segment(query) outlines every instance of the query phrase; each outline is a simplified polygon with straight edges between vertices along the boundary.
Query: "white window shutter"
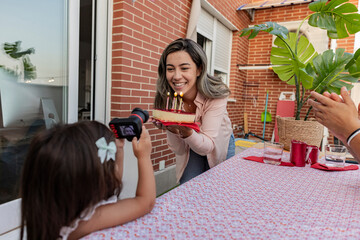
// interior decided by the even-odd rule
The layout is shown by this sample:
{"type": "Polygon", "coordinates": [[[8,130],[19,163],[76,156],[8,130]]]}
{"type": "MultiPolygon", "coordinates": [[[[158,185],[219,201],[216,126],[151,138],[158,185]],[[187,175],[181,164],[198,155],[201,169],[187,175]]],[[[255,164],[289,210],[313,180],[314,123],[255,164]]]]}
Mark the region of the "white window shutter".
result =
{"type": "Polygon", "coordinates": [[[197,32],[204,36],[205,37],[210,40],[213,40],[214,30],[214,17],[205,10],[202,7],[201,11],[201,15],[200,13],[199,20],[197,26],[197,32]]]}
{"type": "Polygon", "coordinates": [[[229,69],[230,61],[232,33],[227,27],[218,21],[217,21],[216,25],[215,46],[214,67],[215,70],[220,71],[224,73],[228,73],[229,69]]]}

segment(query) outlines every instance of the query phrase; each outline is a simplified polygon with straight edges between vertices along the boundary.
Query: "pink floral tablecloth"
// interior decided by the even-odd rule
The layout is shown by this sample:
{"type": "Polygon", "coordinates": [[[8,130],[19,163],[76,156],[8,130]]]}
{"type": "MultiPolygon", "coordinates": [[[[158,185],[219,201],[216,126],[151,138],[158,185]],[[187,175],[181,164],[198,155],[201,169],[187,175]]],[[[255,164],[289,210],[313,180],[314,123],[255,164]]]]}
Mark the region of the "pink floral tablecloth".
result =
{"type": "MultiPolygon", "coordinates": [[[[250,148],[188,182],[157,198],[156,204],[152,212],[141,218],[123,225],[93,233],[83,239],[360,239],[360,170],[331,172],[313,169],[308,166],[304,167],[294,167],[276,166],[244,160],[243,156],[262,156],[262,149],[250,148]]],[[[289,158],[288,153],[284,153],[285,160],[289,158]]]]}

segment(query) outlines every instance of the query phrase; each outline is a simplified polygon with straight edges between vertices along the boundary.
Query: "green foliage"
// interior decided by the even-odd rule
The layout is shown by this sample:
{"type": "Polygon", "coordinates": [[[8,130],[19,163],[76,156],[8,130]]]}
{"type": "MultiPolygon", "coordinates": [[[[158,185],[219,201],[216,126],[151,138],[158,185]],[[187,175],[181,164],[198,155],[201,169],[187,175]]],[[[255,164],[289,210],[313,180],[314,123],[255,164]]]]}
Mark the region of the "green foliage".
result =
{"type": "Polygon", "coordinates": [[[273,68],[274,72],[278,75],[280,79],[287,82],[288,84],[295,85],[295,76],[300,76],[299,80],[303,86],[307,89],[311,88],[312,84],[312,77],[307,75],[305,71],[304,71],[306,64],[318,55],[313,46],[305,36],[301,36],[297,42],[297,34],[290,32],[287,39],[282,39],[279,37],[276,38],[274,42],[275,47],[272,47],[270,60],[273,65],[275,65],[273,68]]]}
{"type": "Polygon", "coordinates": [[[246,28],[242,30],[242,34],[239,36],[245,36],[249,35],[248,39],[252,39],[255,38],[260,31],[268,32],[269,33],[276,36],[281,36],[284,38],[286,38],[288,33],[288,29],[285,27],[278,24],[274,22],[267,22],[264,24],[256,25],[253,27],[246,28]]]}
{"type": "Polygon", "coordinates": [[[349,82],[357,82],[358,79],[347,72],[345,67],[348,62],[353,58],[352,54],[346,53],[344,49],[336,49],[335,53],[331,50],[326,50],[323,54],[319,55],[313,60],[312,65],[308,63],[306,70],[308,74],[312,76],[314,80],[311,89],[321,93],[325,91],[340,93],[341,87],[346,86],[348,90],[353,87],[349,82]]]}
{"type": "Polygon", "coordinates": [[[360,31],[360,16],[357,12],[356,6],[350,3],[344,3],[349,0],[332,0],[327,4],[328,1],[324,0],[319,0],[321,1],[316,1],[309,4],[309,9],[316,13],[312,14],[309,19],[309,24],[314,27],[318,27],[322,29],[327,30],[328,36],[333,39],[338,39],[345,38],[349,36],[349,34],[353,34],[360,31]]]}
{"type": "MultiPolygon", "coordinates": [[[[273,66],[273,70],[281,80],[286,82],[291,85],[295,85],[297,106],[295,118],[300,120],[300,110],[310,96],[304,97],[305,90],[313,90],[320,93],[326,91],[340,93],[340,88],[345,85],[349,90],[353,87],[352,83],[357,81],[360,77],[360,49],[354,54],[346,53],[344,49],[328,50],[321,54],[317,53],[313,46],[305,36],[299,36],[300,29],[305,20],[308,20],[309,25],[326,30],[329,38],[338,39],[343,38],[360,31],[360,15],[355,5],[348,3],[348,0],[319,0],[309,4],[309,9],[315,12],[304,18],[298,28],[296,33],[289,32],[285,27],[273,22],[269,22],[242,29],[240,36],[248,36],[249,39],[255,38],[261,31],[269,33],[276,36],[271,52],[270,61],[273,66]]],[[[306,116],[307,117],[311,108],[310,108],[306,116]]]]}
{"type": "MultiPolygon", "coordinates": [[[[24,76],[24,80],[28,80],[35,79],[36,77],[36,67],[32,64],[30,59],[28,55],[35,53],[35,49],[34,48],[30,48],[24,51],[21,51],[21,41],[17,41],[14,43],[4,43],[3,49],[4,49],[5,54],[14,59],[21,61],[21,62],[23,66],[24,76]]],[[[4,66],[0,66],[0,67],[5,69],[6,70],[15,74],[16,72],[15,70],[9,69],[8,69],[4,66]]]]}

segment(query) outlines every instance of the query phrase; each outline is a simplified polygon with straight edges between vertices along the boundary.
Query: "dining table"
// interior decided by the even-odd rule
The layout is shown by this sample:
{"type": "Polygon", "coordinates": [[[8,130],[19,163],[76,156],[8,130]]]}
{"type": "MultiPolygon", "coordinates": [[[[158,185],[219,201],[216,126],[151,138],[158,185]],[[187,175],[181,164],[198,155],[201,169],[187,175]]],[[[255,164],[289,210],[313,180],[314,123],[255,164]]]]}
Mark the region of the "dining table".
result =
{"type": "MultiPolygon", "coordinates": [[[[82,239],[253,239],[360,239],[360,170],[342,171],[326,171],[313,168],[309,165],[302,167],[279,166],[243,159],[250,156],[263,156],[263,148],[251,147],[185,183],[158,197],[152,211],[146,215],[135,220],[122,225],[95,232],[82,239]]],[[[290,152],[283,152],[282,161],[289,162],[290,152]]]]}

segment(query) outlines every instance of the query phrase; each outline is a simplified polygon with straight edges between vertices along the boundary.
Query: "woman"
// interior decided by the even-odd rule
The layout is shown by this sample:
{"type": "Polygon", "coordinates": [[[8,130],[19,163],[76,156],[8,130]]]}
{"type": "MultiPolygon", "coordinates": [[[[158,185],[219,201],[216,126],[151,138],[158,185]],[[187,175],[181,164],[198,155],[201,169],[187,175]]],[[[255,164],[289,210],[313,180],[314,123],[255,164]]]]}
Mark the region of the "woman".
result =
{"type": "Polygon", "coordinates": [[[195,121],[200,123],[200,132],[196,132],[192,129],[184,126],[173,125],[165,127],[159,122],[153,122],[158,128],[167,130],[167,138],[170,149],[176,154],[176,172],[177,180],[181,184],[217,165],[223,161],[235,155],[235,149],[234,138],[229,117],[227,111],[227,99],[230,94],[230,91],[226,84],[219,78],[211,76],[207,73],[207,60],[205,52],[200,45],[189,39],[177,39],[168,45],[163,52],[159,62],[158,73],[157,88],[154,105],[155,109],[165,109],[168,91],[172,97],[176,91],[178,93],[183,92],[183,111],[191,113],[195,113],[195,121]]]}

